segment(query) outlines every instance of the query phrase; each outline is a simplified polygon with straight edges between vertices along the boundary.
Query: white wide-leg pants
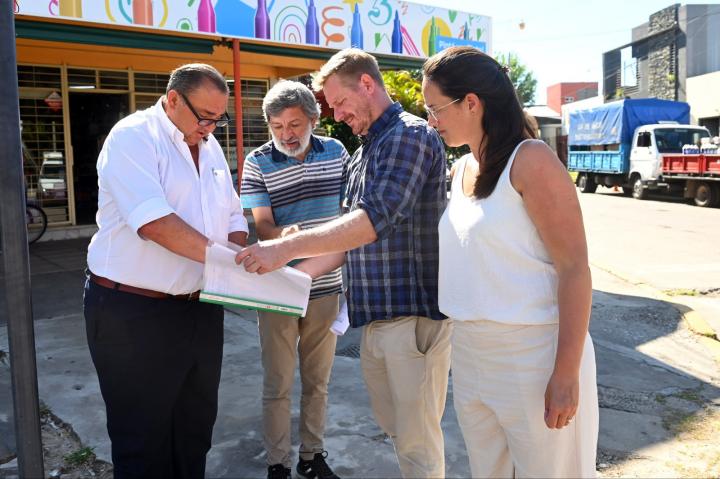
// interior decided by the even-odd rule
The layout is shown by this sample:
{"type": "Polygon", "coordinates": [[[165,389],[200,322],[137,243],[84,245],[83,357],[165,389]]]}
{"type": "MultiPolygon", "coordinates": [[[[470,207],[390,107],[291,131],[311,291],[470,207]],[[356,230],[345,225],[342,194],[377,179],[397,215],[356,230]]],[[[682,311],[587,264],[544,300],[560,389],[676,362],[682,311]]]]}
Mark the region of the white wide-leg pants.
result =
{"type": "Polygon", "coordinates": [[[595,466],[599,421],[594,348],[589,333],[586,339],[580,372],[580,390],[578,411],[570,425],[562,429],[549,429],[544,422],[544,396],[547,384],[553,370],[557,345],[558,325],[512,325],[488,321],[455,321],[452,336],[452,369],[454,404],[469,455],[472,477],[501,477],[584,478],[595,477],[595,466]]]}

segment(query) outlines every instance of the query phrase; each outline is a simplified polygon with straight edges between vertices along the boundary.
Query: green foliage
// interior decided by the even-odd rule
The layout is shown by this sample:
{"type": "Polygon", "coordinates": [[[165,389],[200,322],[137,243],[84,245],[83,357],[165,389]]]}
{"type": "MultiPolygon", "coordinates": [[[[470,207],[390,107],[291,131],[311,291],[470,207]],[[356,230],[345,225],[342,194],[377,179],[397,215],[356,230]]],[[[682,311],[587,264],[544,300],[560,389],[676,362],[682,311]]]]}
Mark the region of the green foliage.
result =
{"type": "MultiPolygon", "coordinates": [[[[383,72],[383,77],[388,93],[392,99],[399,102],[405,110],[417,116],[427,119],[427,115],[424,109],[424,99],[422,95],[422,73],[419,69],[409,71],[387,71],[383,72]]],[[[465,154],[469,153],[469,148],[465,146],[455,148],[446,146],[446,154],[449,166],[457,159],[465,154]]]]}
{"type": "Polygon", "coordinates": [[[320,127],[324,129],[327,136],[337,139],[343,144],[350,155],[351,155],[358,149],[361,144],[361,141],[359,136],[353,134],[351,128],[345,123],[336,121],[331,117],[322,117],[319,122],[320,127]]]}
{"type": "Polygon", "coordinates": [[[509,74],[511,81],[515,87],[520,99],[524,105],[530,105],[534,104],[537,82],[532,72],[528,70],[526,66],[521,63],[517,55],[512,53],[504,54],[501,53],[496,56],[496,60],[502,65],[506,65],[509,69],[509,74]]]}
{"type": "Polygon", "coordinates": [[[448,166],[449,167],[458,159],[466,154],[470,153],[470,149],[468,145],[465,145],[460,147],[445,147],[448,166]]]}
{"type": "Polygon", "coordinates": [[[73,466],[77,466],[91,462],[95,460],[94,448],[88,447],[84,447],[66,455],[63,458],[67,464],[73,466]]]}
{"type": "Polygon", "coordinates": [[[392,99],[399,102],[406,111],[420,117],[426,117],[424,110],[424,101],[421,88],[422,74],[418,69],[411,71],[386,71],[382,73],[383,79],[388,93],[392,99]]]}
{"type": "Polygon", "coordinates": [[[45,416],[51,413],[51,410],[47,404],[42,401],[39,401],[39,413],[41,416],[45,416]]]}

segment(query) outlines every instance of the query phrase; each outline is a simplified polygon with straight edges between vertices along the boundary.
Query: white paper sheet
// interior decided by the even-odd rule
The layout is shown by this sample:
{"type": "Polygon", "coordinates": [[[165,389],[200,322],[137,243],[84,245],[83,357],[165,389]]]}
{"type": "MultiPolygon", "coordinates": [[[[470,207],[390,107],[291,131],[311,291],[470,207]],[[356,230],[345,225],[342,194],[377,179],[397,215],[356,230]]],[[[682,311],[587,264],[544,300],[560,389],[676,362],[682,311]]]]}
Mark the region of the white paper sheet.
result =
{"type": "Polygon", "coordinates": [[[349,327],[349,316],[348,311],[347,302],[343,302],[343,303],[335,320],[330,327],[330,331],[334,334],[338,336],[342,336],[346,332],[349,327]]]}
{"type": "Polygon", "coordinates": [[[261,275],[246,272],[244,266],[235,264],[236,251],[216,243],[206,250],[206,261],[204,271],[204,285],[200,295],[201,301],[250,309],[261,310],[296,316],[304,316],[306,313],[312,280],[309,275],[290,267],[284,267],[270,273],[261,275]]]}

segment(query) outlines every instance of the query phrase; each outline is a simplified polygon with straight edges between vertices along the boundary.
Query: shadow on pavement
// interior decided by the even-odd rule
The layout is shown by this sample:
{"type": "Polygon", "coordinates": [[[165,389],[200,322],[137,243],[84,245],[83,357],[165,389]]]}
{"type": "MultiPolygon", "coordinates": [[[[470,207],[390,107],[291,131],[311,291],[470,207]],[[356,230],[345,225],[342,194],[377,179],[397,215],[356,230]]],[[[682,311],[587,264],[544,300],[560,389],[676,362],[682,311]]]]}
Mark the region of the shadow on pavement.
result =
{"type": "MultiPolygon", "coordinates": [[[[714,402],[720,403],[720,391],[713,383],[718,377],[715,362],[707,358],[680,323],[680,315],[667,303],[636,295],[594,290],[591,330],[596,348],[601,416],[600,461],[639,456],[662,462],[673,455],[663,448],[683,433],[677,426],[701,415],[704,407],[714,402]]],[[[104,424],[104,408],[85,342],[82,314],[82,297],[87,239],[37,244],[31,247],[32,284],[41,399],[62,419],[73,426],[85,444],[95,449],[101,459],[109,459],[109,445],[104,424]]],[[[260,366],[256,324],[251,313],[227,312],[226,317],[226,345],[221,388],[220,411],[208,463],[208,474],[217,477],[263,477],[265,470],[261,423],[262,370],[260,366]]],[[[339,340],[330,388],[326,445],[340,474],[349,477],[392,477],[398,474],[391,444],[374,423],[357,358],[360,330],[353,330],[339,340]]],[[[448,477],[466,477],[469,472],[464,446],[454,413],[450,393],[443,425],[446,435],[448,477]]],[[[0,464],[14,449],[10,385],[7,367],[0,364],[0,464]]],[[[299,384],[296,379],[293,401],[293,443],[297,444],[297,425],[299,384]]],[[[7,351],[7,334],[4,318],[0,318],[0,351],[7,351]]]]}
{"type": "MultiPolygon", "coordinates": [[[[696,424],[705,420],[709,410],[714,412],[717,422],[717,406],[720,402],[718,365],[681,321],[680,313],[669,303],[651,298],[594,290],[593,295],[593,308],[591,330],[596,349],[599,400],[601,408],[601,428],[599,449],[607,456],[617,459],[632,457],[654,461],[666,468],[644,472],[650,477],[670,471],[680,476],[684,461],[693,459],[684,455],[688,444],[680,448],[680,443],[696,424]]],[[[699,446],[716,442],[696,435],[699,446]]],[[[706,471],[700,469],[689,473],[690,477],[706,471]]]]}

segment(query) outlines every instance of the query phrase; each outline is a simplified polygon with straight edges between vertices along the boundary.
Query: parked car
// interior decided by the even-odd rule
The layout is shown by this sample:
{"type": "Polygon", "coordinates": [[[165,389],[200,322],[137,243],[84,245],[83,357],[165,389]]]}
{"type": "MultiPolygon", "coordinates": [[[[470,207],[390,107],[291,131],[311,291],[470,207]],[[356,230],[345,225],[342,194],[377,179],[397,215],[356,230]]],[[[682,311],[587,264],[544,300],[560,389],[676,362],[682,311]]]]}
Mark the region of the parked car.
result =
{"type": "Polygon", "coordinates": [[[58,152],[45,152],[43,155],[43,161],[40,169],[39,178],[39,196],[43,201],[62,200],[67,200],[66,168],[62,153],[58,152]]]}

